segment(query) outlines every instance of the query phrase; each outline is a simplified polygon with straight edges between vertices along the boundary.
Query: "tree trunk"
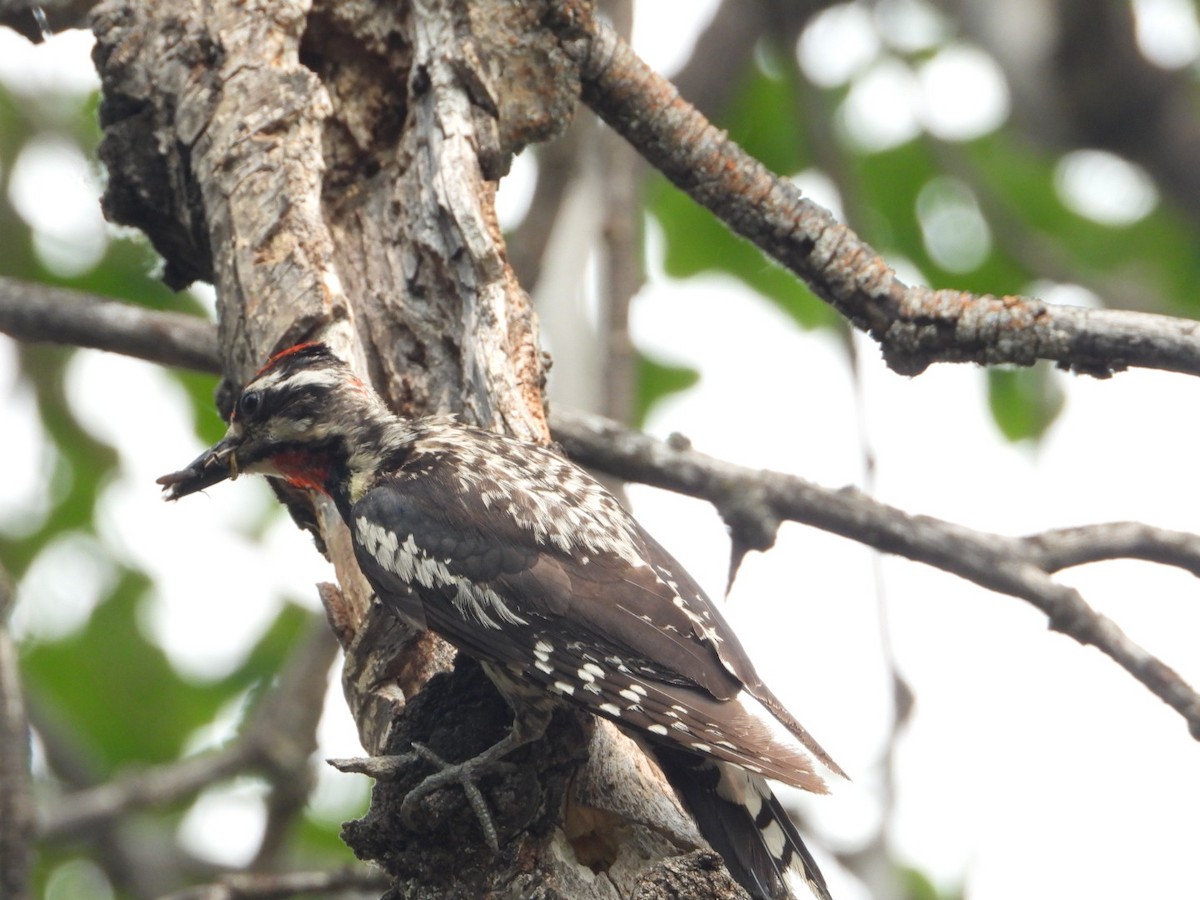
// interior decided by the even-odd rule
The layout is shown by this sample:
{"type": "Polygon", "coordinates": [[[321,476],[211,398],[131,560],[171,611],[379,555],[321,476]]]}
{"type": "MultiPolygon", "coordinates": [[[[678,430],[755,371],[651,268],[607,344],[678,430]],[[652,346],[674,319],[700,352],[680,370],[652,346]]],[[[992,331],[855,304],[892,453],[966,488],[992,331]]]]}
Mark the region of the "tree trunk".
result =
{"type": "MultiPolygon", "coordinates": [[[[110,219],[144,229],[166,260],[165,278],[178,287],[200,278],[216,284],[226,388],[242,383],[270,352],[306,339],[324,339],[371,380],[397,411],[410,415],[448,413],[529,439],[547,440],[542,391],[545,372],[530,304],[511,270],[494,212],[495,183],[520,147],[552,136],[568,122],[579,92],[576,66],[542,22],[547,3],[494,0],[317,0],[109,1],[94,11],[95,59],[103,81],[101,156],[110,174],[103,204],[110,219]]],[[[403,897],[616,897],[735,896],[739,894],[651,764],[618,731],[564,712],[546,740],[516,755],[517,770],[484,783],[503,838],[499,859],[491,857],[465,798],[451,789],[427,799],[425,828],[408,833],[395,813],[404,790],[426,773],[377,786],[369,815],[343,832],[355,853],[384,865],[403,897]]],[[[412,740],[429,741],[461,759],[493,742],[508,725],[509,712],[473,662],[453,667],[450,648],[429,634],[412,634],[377,610],[354,561],[345,529],[329,502],[288,491],[285,499],[298,522],[313,530],[335,564],[341,586],[321,590],[330,620],[347,654],[345,690],[365,747],[373,754],[404,751],[412,740]]]]}

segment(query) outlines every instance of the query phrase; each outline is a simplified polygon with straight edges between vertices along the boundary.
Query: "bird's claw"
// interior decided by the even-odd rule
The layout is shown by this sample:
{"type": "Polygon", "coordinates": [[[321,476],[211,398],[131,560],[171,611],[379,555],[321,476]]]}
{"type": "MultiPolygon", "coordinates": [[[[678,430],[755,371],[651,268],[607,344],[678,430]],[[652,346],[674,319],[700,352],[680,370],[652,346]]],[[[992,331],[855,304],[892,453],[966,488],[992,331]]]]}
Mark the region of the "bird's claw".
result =
{"type": "Polygon", "coordinates": [[[424,744],[413,742],[411,754],[404,754],[408,759],[418,758],[439,770],[425,778],[406,794],[401,806],[401,819],[410,830],[418,830],[417,807],[421,800],[448,784],[456,783],[461,786],[470,805],[480,823],[486,842],[494,854],[499,852],[498,834],[492,814],[477,784],[479,778],[490,772],[509,771],[515,768],[515,764],[493,758],[485,753],[460,763],[449,763],[424,744]]]}
{"type": "Polygon", "coordinates": [[[419,803],[431,794],[450,784],[459,784],[479,822],[489,848],[495,853],[499,852],[498,833],[493,816],[478,786],[478,779],[487,773],[512,771],[516,765],[485,753],[460,763],[449,763],[426,745],[414,741],[411,752],[385,756],[327,760],[330,764],[341,771],[365,774],[380,780],[393,780],[417,762],[422,762],[438,770],[423,779],[405,795],[401,805],[400,816],[405,826],[412,831],[419,831],[418,810],[419,803]]]}

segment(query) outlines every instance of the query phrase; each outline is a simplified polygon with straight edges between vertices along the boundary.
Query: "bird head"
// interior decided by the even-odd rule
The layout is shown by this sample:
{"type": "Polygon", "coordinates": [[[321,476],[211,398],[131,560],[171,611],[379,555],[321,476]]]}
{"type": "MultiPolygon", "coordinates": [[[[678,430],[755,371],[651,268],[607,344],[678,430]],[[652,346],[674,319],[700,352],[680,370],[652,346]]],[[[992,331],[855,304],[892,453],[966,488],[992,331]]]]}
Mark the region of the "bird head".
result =
{"type": "Polygon", "coordinates": [[[245,473],[255,473],[284,479],[294,486],[330,492],[330,485],[345,475],[353,447],[375,423],[389,416],[380,399],[324,343],[304,343],[275,354],[239,392],[225,436],[182,470],[158,478],[168,500],[175,500],[245,473]]]}

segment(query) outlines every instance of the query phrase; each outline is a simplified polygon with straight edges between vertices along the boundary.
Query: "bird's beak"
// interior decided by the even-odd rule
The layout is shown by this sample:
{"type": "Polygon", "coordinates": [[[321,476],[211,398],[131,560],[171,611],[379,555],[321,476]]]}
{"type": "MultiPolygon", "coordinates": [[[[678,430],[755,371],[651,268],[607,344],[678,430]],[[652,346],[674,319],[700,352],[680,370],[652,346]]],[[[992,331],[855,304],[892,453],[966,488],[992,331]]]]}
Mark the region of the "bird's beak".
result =
{"type": "Polygon", "coordinates": [[[242,427],[236,422],[231,425],[222,440],[207,450],[183,469],[160,477],[156,482],[164,487],[164,500],[175,500],[210,487],[226,479],[235,480],[239,474],[238,453],[243,437],[242,427]]]}

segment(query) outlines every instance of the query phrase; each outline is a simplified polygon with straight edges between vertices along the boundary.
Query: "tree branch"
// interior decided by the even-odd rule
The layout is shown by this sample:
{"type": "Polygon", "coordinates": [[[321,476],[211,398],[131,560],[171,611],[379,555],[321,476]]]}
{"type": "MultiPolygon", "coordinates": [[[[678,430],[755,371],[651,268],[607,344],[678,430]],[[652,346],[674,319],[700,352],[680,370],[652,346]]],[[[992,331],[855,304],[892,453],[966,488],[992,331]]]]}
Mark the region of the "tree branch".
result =
{"type": "Polygon", "coordinates": [[[49,805],[44,811],[41,820],[40,834],[44,839],[61,840],[81,834],[102,822],[113,820],[133,810],[163,805],[199,792],[214,783],[251,768],[256,755],[248,742],[239,741],[231,745],[210,753],[147,769],[88,788],[70,793],[49,805]]]}
{"type": "Polygon", "coordinates": [[[1135,522],[1115,522],[1111,523],[1052,530],[1029,536],[1023,539],[1031,558],[1037,560],[1040,568],[1049,573],[1086,563],[1123,558],[1143,560],[1178,567],[1200,577],[1200,538],[1193,534],[1162,529],[1135,522]]]}
{"type": "Polygon", "coordinates": [[[212,325],[194,316],[177,313],[159,312],[65,288],[58,288],[0,276],[0,330],[22,341],[42,341],[107,350],[158,363],[212,372],[220,372],[216,329],[212,325]]]}
{"type": "MultiPolygon", "coordinates": [[[[786,474],[743,467],[698,453],[683,442],[665,443],[601,417],[559,409],[551,415],[552,433],[574,460],[617,477],[670,490],[712,502],[741,543],[749,549],[769,549],[782,520],[800,522],[951,573],[985,587],[1026,600],[1048,615],[1052,628],[1103,651],[1185,718],[1192,734],[1200,740],[1200,697],[1179,675],[1129,639],[1115,623],[1090,608],[1076,591],[1048,577],[1063,568],[1107,559],[1134,558],[1176,566],[1200,576],[1200,536],[1133,523],[1111,523],[1056,530],[1025,537],[1011,537],[978,531],[927,516],[913,515],[879,502],[853,487],[832,490],[786,474]]],[[[127,334],[142,319],[148,329],[163,313],[147,310],[132,311],[116,301],[92,301],[85,307],[93,324],[89,345],[118,350],[142,345],[127,334]],[[103,311],[109,307],[122,307],[107,319],[103,311]]],[[[200,361],[205,372],[219,370],[214,340],[199,343],[211,349],[187,356],[200,361]]],[[[18,335],[29,340],[62,340],[52,326],[18,335]]],[[[62,305],[58,314],[70,316],[71,304],[62,305]]],[[[10,331],[8,321],[0,316],[0,330],[10,331]]],[[[183,365],[183,361],[165,360],[160,352],[155,360],[183,365]]],[[[69,335],[77,330],[68,325],[62,332],[69,335]]]]}
{"type": "Polygon", "coordinates": [[[758,549],[770,547],[779,523],[784,520],[801,522],[943,570],[990,589],[1026,600],[1047,614],[1052,628],[1103,651],[1185,718],[1192,734],[1200,741],[1200,696],[1179,675],[1131,641],[1113,621],[1090,608],[1075,590],[1053,581],[1048,574],[1064,566],[1125,555],[1177,565],[1194,572],[1200,553],[1200,536],[1163,531],[1125,522],[1017,538],[978,531],[927,516],[914,516],[882,503],[849,486],[833,492],[793,476],[742,467],[701,454],[686,446],[667,445],[594,416],[560,411],[551,420],[558,438],[573,459],[618,476],[712,501],[731,528],[759,536],[758,549]],[[1082,546],[1090,534],[1099,537],[1099,547],[1091,552],[1082,546]]]}
{"type": "Polygon", "coordinates": [[[44,839],[62,839],[76,835],[133,810],[162,805],[196,793],[223,779],[248,770],[260,770],[277,789],[274,793],[289,796],[310,784],[309,759],[316,746],[315,734],[328,672],[338,649],[324,620],[315,620],[308,639],[298,646],[276,686],[265,696],[243,733],[233,743],[214,752],[147,769],[63,796],[43,812],[40,831],[44,839]]]}
{"type": "Polygon", "coordinates": [[[281,900],[298,895],[331,896],[340,893],[354,892],[356,896],[364,892],[378,892],[387,888],[391,881],[381,870],[362,867],[332,871],[294,872],[276,874],[260,873],[231,873],[216,883],[191,887],[165,896],[159,900],[281,900]]]}
{"type": "Polygon", "coordinates": [[[14,598],[13,586],[7,572],[0,568],[0,824],[0,897],[20,898],[28,894],[33,855],[35,812],[30,776],[30,730],[24,707],[15,646],[8,628],[8,619],[14,598]]]}
{"type": "MultiPolygon", "coordinates": [[[[124,827],[125,819],[100,818],[95,821],[95,826],[77,835],[71,843],[86,847],[109,881],[123,897],[155,897],[188,877],[211,877],[212,867],[180,847],[167,829],[142,830],[134,834],[124,827]]],[[[82,747],[78,730],[62,720],[54,709],[29,698],[28,711],[32,732],[37,735],[48,772],[64,791],[84,792],[98,785],[102,779],[103,764],[88,748],[82,747]]],[[[44,818],[40,818],[36,826],[40,829],[44,818]]]]}
{"type": "Polygon", "coordinates": [[[803,280],[815,293],[879,342],[888,365],[900,374],[917,375],[935,361],[1030,365],[1040,358],[1100,378],[1132,366],[1200,374],[1200,323],[1143,313],[1065,307],[1022,296],[999,297],[905,285],[876,251],[824,209],[803,196],[794,184],[771,173],[680,97],[675,87],[644,64],[607,24],[591,18],[580,5],[566,3],[554,25],[582,65],[583,100],[678,187],[803,280]]]}

